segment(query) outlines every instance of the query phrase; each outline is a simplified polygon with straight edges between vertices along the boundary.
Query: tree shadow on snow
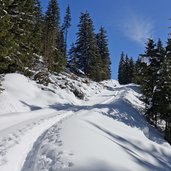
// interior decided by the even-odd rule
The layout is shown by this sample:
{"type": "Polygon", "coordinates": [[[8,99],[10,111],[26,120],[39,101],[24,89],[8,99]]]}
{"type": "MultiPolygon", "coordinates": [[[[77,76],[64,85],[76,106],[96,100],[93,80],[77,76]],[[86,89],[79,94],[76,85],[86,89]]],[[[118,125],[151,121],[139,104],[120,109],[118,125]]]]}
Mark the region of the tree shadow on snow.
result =
{"type": "Polygon", "coordinates": [[[42,109],[42,107],[33,105],[31,105],[25,102],[20,100],[20,102],[29,107],[31,111],[38,110],[42,109]]]}
{"type": "Polygon", "coordinates": [[[70,104],[57,104],[49,105],[50,108],[58,110],[62,110],[78,112],[82,110],[87,110],[97,109],[103,111],[102,109],[106,108],[109,110],[106,112],[99,112],[103,115],[112,119],[122,122],[127,125],[129,126],[138,128],[143,131],[144,135],[149,139],[159,144],[166,142],[163,137],[161,133],[159,132],[153,127],[149,124],[147,122],[145,119],[144,115],[143,115],[135,108],[128,102],[121,99],[117,99],[119,100],[115,100],[114,103],[108,104],[98,104],[91,106],[82,106],[70,104]]]}
{"type": "Polygon", "coordinates": [[[114,102],[115,103],[109,104],[101,104],[93,106],[100,109],[108,107],[108,112],[100,112],[104,115],[112,119],[122,122],[127,125],[129,126],[138,128],[143,131],[144,135],[149,139],[159,144],[162,144],[167,141],[165,141],[162,134],[149,124],[147,122],[145,119],[144,115],[143,115],[135,108],[133,108],[132,104],[131,104],[128,102],[121,99],[119,99],[114,102]]]}
{"type": "Polygon", "coordinates": [[[141,147],[139,142],[134,143],[136,144],[130,142],[130,141],[109,131],[103,128],[92,122],[88,121],[85,122],[87,122],[102,132],[102,133],[104,133],[99,135],[103,136],[115,144],[116,144],[120,147],[131,157],[133,161],[147,170],[152,171],[152,170],[159,171],[170,171],[171,169],[171,159],[170,161],[171,156],[168,155],[162,151],[163,152],[159,152],[153,145],[151,148],[146,149],[143,147],[141,147]],[[155,165],[151,163],[147,161],[149,160],[145,160],[145,156],[149,156],[152,157],[153,161],[155,161],[156,165],[155,165]],[[144,154],[144,158],[140,156],[139,157],[139,153],[144,154]]]}

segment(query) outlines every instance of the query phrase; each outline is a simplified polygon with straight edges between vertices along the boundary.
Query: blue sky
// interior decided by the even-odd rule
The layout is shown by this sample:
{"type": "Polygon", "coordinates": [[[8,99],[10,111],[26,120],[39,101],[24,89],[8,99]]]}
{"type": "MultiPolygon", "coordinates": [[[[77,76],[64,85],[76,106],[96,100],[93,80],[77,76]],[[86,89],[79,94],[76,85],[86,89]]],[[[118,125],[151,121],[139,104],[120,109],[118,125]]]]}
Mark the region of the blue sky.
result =
{"type": "MultiPolygon", "coordinates": [[[[58,0],[60,8],[61,14],[61,23],[64,17],[67,5],[69,4],[71,9],[72,19],[72,26],[69,31],[69,37],[68,42],[69,46],[72,42],[75,42],[76,36],[75,34],[78,30],[77,26],[79,22],[80,13],[87,10],[90,14],[93,20],[97,32],[100,26],[104,26],[106,29],[108,34],[109,46],[111,56],[112,64],[111,68],[112,72],[112,78],[117,80],[118,65],[120,57],[121,51],[123,51],[137,60],[138,54],[143,53],[145,49],[145,42],[148,37],[153,37],[156,41],[159,37],[162,39],[164,44],[167,40],[168,34],[171,31],[167,28],[171,25],[171,21],[168,19],[171,18],[171,9],[170,11],[171,4],[171,0],[163,0],[165,1],[157,0],[58,0]]],[[[49,0],[42,0],[43,11],[45,11],[49,0]]]]}

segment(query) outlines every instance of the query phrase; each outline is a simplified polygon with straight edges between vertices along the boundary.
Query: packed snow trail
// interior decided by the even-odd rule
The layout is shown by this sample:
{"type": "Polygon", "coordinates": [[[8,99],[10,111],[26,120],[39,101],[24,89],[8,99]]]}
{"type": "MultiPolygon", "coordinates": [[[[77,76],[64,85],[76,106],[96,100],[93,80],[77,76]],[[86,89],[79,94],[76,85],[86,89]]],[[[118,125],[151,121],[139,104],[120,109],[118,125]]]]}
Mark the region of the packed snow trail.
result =
{"type": "Polygon", "coordinates": [[[7,74],[2,84],[4,90],[0,95],[0,171],[89,171],[149,171],[153,170],[158,171],[171,171],[171,150],[170,146],[156,130],[147,124],[141,112],[144,106],[139,97],[141,96],[138,91],[138,86],[134,85],[120,86],[115,80],[105,81],[100,84],[68,74],[58,75],[59,76],[51,75],[50,78],[53,84],[49,84],[47,87],[40,85],[28,78],[20,74],[7,74]],[[84,94],[84,101],[77,98],[73,92],[75,91],[84,94]]]}
{"type": "Polygon", "coordinates": [[[127,86],[116,87],[112,90],[104,91],[99,95],[92,97],[85,105],[75,106],[74,115],[66,119],[59,123],[55,124],[40,136],[35,143],[32,149],[28,155],[21,171],[138,171],[171,171],[171,150],[170,146],[163,138],[159,132],[158,132],[146,122],[140,112],[143,106],[142,102],[139,99],[138,86],[131,85],[127,86]]]}
{"type": "Polygon", "coordinates": [[[65,74],[56,76],[53,75],[49,77],[53,83],[48,85],[47,87],[36,83],[36,82],[20,74],[15,73],[5,75],[4,80],[2,83],[2,87],[4,90],[0,95],[0,171],[20,171],[28,152],[30,151],[33,145],[37,138],[53,125],[70,116],[74,114],[75,107],[73,104],[77,105],[82,103],[82,100],[79,100],[73,93],[71,89],[75,88],[76,90],[84,93],[87,100],[90,94],[97,94],[103,89],[102,85],[74,76],[65,74]],[[66,87],[61,88],[61,85],[66,87]],[[72,79],[68,77],[72,77],[72,79]]]}

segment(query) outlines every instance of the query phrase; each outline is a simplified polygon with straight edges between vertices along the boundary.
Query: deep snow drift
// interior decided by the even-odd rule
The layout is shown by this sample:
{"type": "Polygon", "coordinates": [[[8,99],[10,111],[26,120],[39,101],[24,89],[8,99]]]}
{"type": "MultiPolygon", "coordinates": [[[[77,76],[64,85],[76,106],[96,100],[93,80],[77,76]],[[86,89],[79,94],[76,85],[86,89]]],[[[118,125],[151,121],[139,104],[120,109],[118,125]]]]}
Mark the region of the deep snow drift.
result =
{"type": "Polygon", "coordinates": [[[53,83],[46,87],[39,85],[27,78],[19,74],[10,74],[5,76],[5,79],[2,84],[5,89],[0,97],[0,171],[98,171],[171,171],[171,149],[169,144],[163,139],[162,135],[146,122],[141,112],[144,106],[140,99],[139,87],[133,84],[125,86],[120,86],[115,80],[105,81],[98,84],[84,78],[75,78],[66,74],[57,76],[50,76],[53,83]],[[84,101],[75,97],[73,89],[84,95],[84,101]]]}

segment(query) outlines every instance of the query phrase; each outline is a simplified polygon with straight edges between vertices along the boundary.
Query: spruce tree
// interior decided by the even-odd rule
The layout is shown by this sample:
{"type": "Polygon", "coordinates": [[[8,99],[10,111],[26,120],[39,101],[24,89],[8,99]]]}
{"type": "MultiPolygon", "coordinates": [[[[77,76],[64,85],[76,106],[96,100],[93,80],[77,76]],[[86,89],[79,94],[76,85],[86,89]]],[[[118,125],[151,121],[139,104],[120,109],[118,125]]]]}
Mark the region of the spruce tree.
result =
{"type": "Polygon", "coordinates": [[[133,58],[131,57],[129,60],[129,69],[128,74],[129,72],[129,77],[127,78],[129,78],[128,82],[131,83],[135,82],[134,81],[134,72],[135,66],[133,58]]]}
{"type": "Polygon", "coordinates": [[[126,54],[125,58],[124,71],[124,76],[125,74],[124,78],[125,76],[124,83],[125,84],[129,84],[130,82],[129,83],[130,79],[130,61],[128,55],[126,54]]]}
{"type": "Polygon", "coordinates": [[[142,85],[143,70],[143,65],[145,65],[141,62],[141,58],[139,56],[136,62],[135,61],[133,76],[133,82],[137,84],[142,85]]]}
{"type": "Polygon", "coordinates": [[[166,122],[166,136],[168,136],[168,129],[169,127],[168,122],[169,124],[168,120],[171,116],[170,114],[171,110],[171,38],[169,38],[167,42],[166,51],[166,57],[164,59],[163,65],[160,71],[162,79],[160,80],[162,85],[160,88],[160,101],[159,99],[160,105],[160,110],[161,118],[165,120],[166,122]]]}
{"type": "Polygon", "coordinates": [[[162,91],[164,82],[163,81],[163,77],[164,77],[163,73],[164,69],[163,67],[165,64],[164,65],[165,49],[164,49],[161,41],[159,38],[157,45],[156,51],[156,55],[155,60],[153,59],[152,65],[153,73],[154,85],[152,97],[152,105],[153,111],[155,118],[154,117],[155,123],[156,126],[157,124],[157,117],[161,117],[161,116],[163,112],[161,110],[161,105],[163,102],[165,97],[163,97],[163,93],[162,91]]]}
{"type": "Polygon", "coordinates": [[[53,71],[60,72],[64,70],[66,63],[66,52],[64,49],[64,41],[63,32],[61,31],[60,24],[60,13],[58,4],[57,0],[50,0],[48,6],[47,11],[45,15],[44,30],[44,56],[45,60],[48,70],[53,71]]]}
{"type": "Polygon", "coordinates": [[[1,1],[0,2],[0,19],[1,23],[0,30],[0,74],[8,72],[12,72],[10,70],[10,66],[12,66],[14,62],[13,56],[15,53],[15,44],[14,35],[11,31],[11,29],[13,26],[12,20],[11,16],[9,12],[10,12],[10,6],[12,3],[12,2],[4,0],[3,0],[1,1]]]}
{"type": "Polygon", "coordinates": [[[33,43],[34,53],[38,54],[36,55],[41,55],[42,57],[43,53],[43,16],[42,9],[41,5],[40,0],[34,0],[34,21],[33,36],[33,43]]]}
{"type": "Polygon", "coordinates": [[[103,28],[105,27],[101,27],[98,34],[96,36],[98,49],[99,49],[100,56],[102,61],[102,65],[99,72],[101,72],[101,80],[106,80],[111,78],[111,72],[110,67],[111,63],[109,51],[108,44],[107,35],[105,34],[107,34],[105,29],[103,28]]]}
{"type": "Polygon", "coordinates": [[[56,42],[56,46],[54,60],[54,71],[60,73],[58,72],[64,71],[64,68],[65,70],[67,64],[66,53],[66,49],[65,45],[64,36],[63,30],[59,30],[61,31],[58,33],[57,41],[56,42]]]}
{"type": "Polygon", "coordinates": [[[149,119],[154,119],[155,116],[153,112],[152,99],[153,92],[154,88],[154,79],[156,78],[152,77],[155,75],[154,67],[154,63],[156,56],[156,46],[153,39],[149,38],[147,43],[146,50],[144,55],[141,55],[143,59],[142,59],[144,62],[144,64],[142,72],[143,72],[142,79],[142,90],[144,97],[144,101],[145,101],[147,106],[146,107],[146,114],[149,119]]]}
{"type": "Polygon", "coordinates": [[[64,22],[62,28],[63,29],[65,42],[66,48],[67,50],[67,42],[68,30],[71,26],[71,14],[70,7],[69,4],[66,10],[66,14],[64,18],[64,22]]]}
{"type": "Polygon", "coordinates": [[[101,75],[99,72],[101,65],[101,60],[99,52],[95,35],[94,30],[93,22],[88,12],[84,12],[86,13],[81,13],[80,22],[78,26],[79,30],[77,34],[76,46],[78,58],[78,65],[79,69],[83,71],[87,76],[96,81],[100,81],[101,79],[101,75]]]}
{"type": "Polygon", "coordinates": [[[71,47],[68,53],[68,60],[69,68],[72,70],[70,71],[77,72],[78,66],[78,56],[76,50],[75,44],[73,43],[72,42],[71,47]]]}
{"type": "Polygon", "coordinates": [[[7,19],[8,17],[9,30],[6,27],[10,39],[11,39],[9,44],[11,48],[8,48],[8,55],[7,53],[8,58],[12,63],[8,68],[9,72],[17,70],[24,71],[22,70],[26,67],[31,67],[33,63],[32,61],[33,57],[32,39],[34,20],[33,14],[34,10],[34,0],[22,1],[17,0],[13,0],[8,2],[4,0],[5,8],[6,14],[7,14],[4,19],[6,18],[7,19]]]}
{"type": "Polygon", "coordinates": [[[118,72],[118,80],[120,84],[125,84],[126,81],[124,80],[126,79],[125,76],[125,56],[123,51],[121,54],[119,65],[118,72]]]}
{"type": "Polygon", "coordinates": [[[16,20],[14,21],[17,22],[13,24],[18,25],[18,26],[17,30],[14,30],[15,32],[16,39],[19,47],[16,58],[20,57],[19,62],[23,63],[20,65],[23,65],[27,67],[31,67],[33,64],[33,53],[32,42],[33,36],[34,18],[34,14],[33,16],[34,10],[34,0],[30,0],[18,2],[18,0],[15,1],[19,4],[18,5],[19,13],[16,20]]]}

